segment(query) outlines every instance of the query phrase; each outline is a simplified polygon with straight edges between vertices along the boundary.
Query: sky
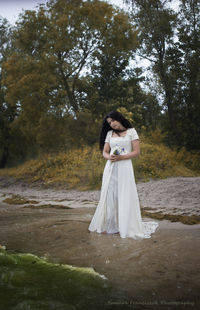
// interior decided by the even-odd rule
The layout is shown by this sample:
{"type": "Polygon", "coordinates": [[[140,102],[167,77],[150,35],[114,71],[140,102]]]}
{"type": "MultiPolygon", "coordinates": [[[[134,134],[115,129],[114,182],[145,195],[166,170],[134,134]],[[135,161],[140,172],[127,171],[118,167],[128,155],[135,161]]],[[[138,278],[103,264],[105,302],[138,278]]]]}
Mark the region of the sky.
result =
{"type": "MultiPolygon", "coordinates": [[[[19,14],[22,13],[23,9],[26,10],[34,10],[38,4],[43,4],[47,2],[47,0],[0,0],[0,16],[5,18],[12,24],[14,24],[17,19],[19,14]]],[[[123,2],[123,0],[107,0],[107,2],[113,4],[111,5],[116,5],[120,7],[121,8],[125,8],[125,6],[123,2]]],[[[171,8],[172,7],[176,10],[178,6],[178,0],[173,0],[171,4],[171,8]]]]}
{"type": "MultiPolygon", "coordinates": [[[[0,0],[0,16],[7,19],[11,24],[14,24],[17,19],[19,14],[22,13],[22,10],[34,10],[38,4],[46,3],[48,1],[46,0],[0,0]]],[[[112,3],[110,4],[121,6],[119,7],[123,8],[123,0],[107,0],[107,2],[112,3]]]]}
{"type": "Polygon", "coordinates": [[[17,19],[19,14],[22,13],[23,9],[26,10],[32,10],[36,8],[37,4],[42,3],[46,3],[46,0],[0,0],[0,16],[7,19],[11,24],[14,24],[17,19]]]}

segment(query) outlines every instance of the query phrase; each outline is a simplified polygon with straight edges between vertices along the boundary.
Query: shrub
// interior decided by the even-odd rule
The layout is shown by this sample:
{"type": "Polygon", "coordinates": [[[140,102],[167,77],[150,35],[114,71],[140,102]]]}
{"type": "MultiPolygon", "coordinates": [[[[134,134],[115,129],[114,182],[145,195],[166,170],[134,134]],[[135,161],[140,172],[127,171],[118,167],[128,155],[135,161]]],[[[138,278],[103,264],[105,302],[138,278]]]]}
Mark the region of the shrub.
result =
{"type": "MultiPolygon", "coordinates": [[[[17,179],[25,180],[31,183],[35,182],[39,182],[45,185],[58,184],[70,189],[75,188],[83,190],[94,189],[100,189],[103,171],[106,162],[98,148],[97,143],[93,146],[85,146],[81,148],[75,148],[68,151],[42,155],[36,159],[27,161],[22,165],[15,168],[4,169],[0,170],[0,175],[6,175],[15,177],[17,179]]],[[[132,159],[136,181],[148,181],[149,179],[153,179],[180,176],[185,176],[190,177],[200,175],[200,159],[198,154],[192,154],[183,149],[179,151],[173,150],[162,144],[147,143],[144,138],[141,138],[141,153],[140,157],[132,159]]]]}

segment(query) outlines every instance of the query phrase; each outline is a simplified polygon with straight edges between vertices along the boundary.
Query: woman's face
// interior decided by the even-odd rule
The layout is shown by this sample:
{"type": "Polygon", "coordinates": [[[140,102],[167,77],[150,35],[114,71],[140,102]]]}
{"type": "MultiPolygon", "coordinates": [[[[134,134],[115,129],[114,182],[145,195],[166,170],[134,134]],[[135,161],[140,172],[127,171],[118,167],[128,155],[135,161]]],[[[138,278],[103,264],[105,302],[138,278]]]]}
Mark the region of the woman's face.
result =
{"type": "Polygon", "coordinates": [[[107,121],[111,128],[116,129],[121,129],[122,126],[120,122],[109,117],[108,119],[107,117],[107,121]]]}

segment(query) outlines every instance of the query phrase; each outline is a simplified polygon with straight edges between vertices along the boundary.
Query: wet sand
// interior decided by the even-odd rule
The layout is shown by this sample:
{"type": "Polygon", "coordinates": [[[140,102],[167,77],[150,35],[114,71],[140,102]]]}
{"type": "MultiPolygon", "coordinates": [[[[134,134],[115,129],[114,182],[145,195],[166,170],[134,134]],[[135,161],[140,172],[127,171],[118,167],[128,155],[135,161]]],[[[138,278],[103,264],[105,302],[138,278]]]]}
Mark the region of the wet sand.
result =
{"type": "MultiPolygon", "coordinates": [[[[75,266],[92,267],[101,274],[105,275],[110,283],[130,299],[129,309],[141,305],[141,309],[198,309],[199,303],[200,279],[199,274],[200,266],[199,251],[200,224],[192,225],[186,225],[178,222],[162,221],[154,220],[159,223],[159,227],[150,239],[136,240],[129,238],[123,239],[117,234],[112,235],[92,233],[87,230],[99,198],[99,191],[82,192],[51,189],[32,188],[25,185],[9,183],[4,180],[0,184],[0,244],[5,245],[9,251],[27,252],[41,256],[47,255],[53,262],[70,264],[75,266]],[[24,204],[9,204],[4,201],[8,198],[14,198],[13,194],[30,201],[24,204]]],[[[159,209],[174,211],[176,213],[199,214],[199,192],[200,178],[171,178],[169,179],[137,184],[141,205],[159,209]],[[186,201],[181,195],[187,191],[186,201]]],[[[125,306],[119,296],[116,302],[116,297],[110,301],[114,309],[125,306]]],[[[142,219],[153,221],[149,217],[142,219]]]]}

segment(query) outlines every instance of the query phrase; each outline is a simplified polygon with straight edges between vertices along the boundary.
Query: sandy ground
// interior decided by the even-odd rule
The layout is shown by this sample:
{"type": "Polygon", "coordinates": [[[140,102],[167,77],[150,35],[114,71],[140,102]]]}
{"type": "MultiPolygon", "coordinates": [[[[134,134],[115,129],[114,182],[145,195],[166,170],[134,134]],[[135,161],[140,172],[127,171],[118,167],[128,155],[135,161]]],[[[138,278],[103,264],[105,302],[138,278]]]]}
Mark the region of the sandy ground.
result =
{"type": "MultiPolygon", "coordinates": [[[[130,303],[127,307],[120,298],[109,301],[113,305],[113,309],[119,309],[119,305],[126,309],[164,309],[200,309],[199,297],[200,287],[200,278],[199,273],[200,267],[199,250],[200,224],[192,225],[186,225],[178,222],[162,221],[155,220],[160,225],[150,239],[136,240],[130,238],[122,239],[118,234],[112,235],[94,233],[88,232],[88,227],[95,210],[100,195],[99,191],[80,192],[73,190],[31,187],[24,184],[17,184],[11,179],[0,179],[0,244],[6,246],[8,250],[14,250],[20,252],[27,252],[42,256],[46,255],[53,261],[77,266],[92,267],[101,274],[105,275],[110,283],[129,298],[130,303]],[[20,195],[23,199],[30,200],[23,204],[9,204],[4,201],[14,195],[20,195]]],[[[168,178],[168,179],[137,184],[141,206],[150,208],[164,213],[194,215],[199,215],[200,205],[200,178],[168,178]]],[[[153,219],[143,218],[150,221],[153,219]]]]}

